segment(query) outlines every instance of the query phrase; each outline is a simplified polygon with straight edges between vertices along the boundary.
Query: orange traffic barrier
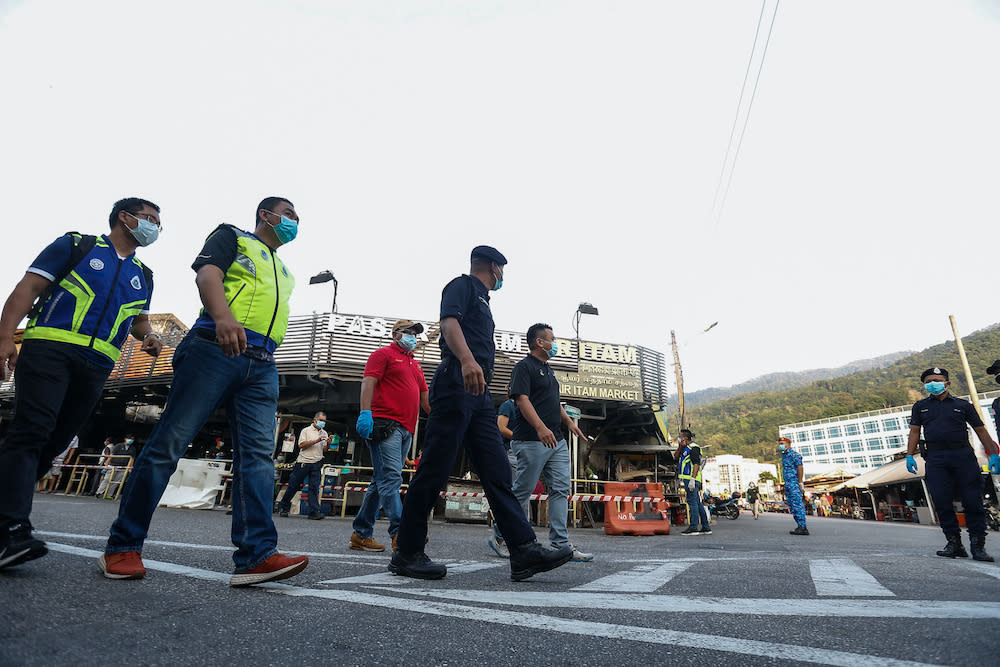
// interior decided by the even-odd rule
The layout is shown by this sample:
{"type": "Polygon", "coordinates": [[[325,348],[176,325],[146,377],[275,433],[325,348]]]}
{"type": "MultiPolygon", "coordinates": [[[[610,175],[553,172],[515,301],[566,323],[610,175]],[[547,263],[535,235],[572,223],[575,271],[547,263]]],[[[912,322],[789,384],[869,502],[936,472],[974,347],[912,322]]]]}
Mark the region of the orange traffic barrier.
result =
{"type": "Polygon", "coordinates": [[[621,501],[605,501],[604,531],[610,535],[649,535],[670,533],[670,522],[669,515],[670,503],[663,498],[664,494],[663,485],[658,483],[607,482],[604,487],[605,494],[611,496],[623,496],[621,501]],[[643,502],[641,498],[655,498],[658,500],[643,502]]]}

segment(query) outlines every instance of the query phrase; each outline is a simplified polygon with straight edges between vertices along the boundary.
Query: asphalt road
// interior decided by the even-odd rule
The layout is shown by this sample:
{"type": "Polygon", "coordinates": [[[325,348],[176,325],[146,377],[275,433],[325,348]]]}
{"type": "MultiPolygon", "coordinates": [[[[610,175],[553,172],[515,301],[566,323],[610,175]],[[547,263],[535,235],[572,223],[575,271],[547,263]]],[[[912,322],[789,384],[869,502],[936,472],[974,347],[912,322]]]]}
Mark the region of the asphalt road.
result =
{"type": "MultiPolygon", "coordinates": [[[[46,557],[0,573],[0,665],[190,665],[243,663],[257,665],[331,664],[492,665],[773,665],[809,663],[875,666],[901,664],[1000,665],[1000,565],[934,557],[944,540],[934,527],[809,517],[810,537],[788,535],[794,524],[787,514],[765,514],[756,522],[745,512],[738,521],[722,520],[710,536],[612,537],[592,528],[572,531],[574,542],[597,556],[592,563],[572,563],[521,583],[510,582],[507,561],[492,556],[486,545],[489,530],[483,525],[432,522],[428,554],[449,564],[449,576],[437,582],[416,581],[387,574],[388,554],[349,551],[350,519],[277,518],[280,548],[287,553],[308,553],[311,564],[302,574],[286,581],[242,589],[227,586],[232,567],[228,516],[222,511],[158,510],[143,557],[149,572],[143,581],[115,581],[103,579],[95,563],[118,503],[88,498],[36,495],[33,522],[52,550],[46,557]]],[[[1000,557],[1000,540],[994,532],[986,546],[1000,557]]],[[[386,522],[378,523],[376,537],[384,537],[386,522]]]]}

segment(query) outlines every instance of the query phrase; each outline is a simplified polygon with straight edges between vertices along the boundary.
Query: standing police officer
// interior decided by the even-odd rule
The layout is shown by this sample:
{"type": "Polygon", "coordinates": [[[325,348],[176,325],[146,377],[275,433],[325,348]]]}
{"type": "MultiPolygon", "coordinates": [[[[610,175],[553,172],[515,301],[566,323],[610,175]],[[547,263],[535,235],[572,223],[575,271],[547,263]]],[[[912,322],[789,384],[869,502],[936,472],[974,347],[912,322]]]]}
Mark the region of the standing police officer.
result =
{"type": "Polygon", "coordinates": [[[534,533],[512,491],[511,469],[506,457],[488,384],[493,375],[495,348],[493,339],[494,325],[489,303],[489,291],[501,289],[506,258],[490,246],[478,246],[472,250],[470,274],[455,278],[443,289],[440,314],[442,362],[436,371],[429,392],[431,410],[427,423],[421,462],[404,498],[397,544],[388,569],[395,574],[422,579],[440,579],[446,575],[446,566],[431,561],[424,552],[428,514],[446,483],[460,447],[464,446],[479,476],[494,516],[509,547],[511,558],[511,578],[516,581],[561,566],[570,560],[573,552],[569,545],[557,550],[546,549],[537,543],[534,533]]]}
{"type": "Polygon", "coordinates": [[[916,475],[918,471],[914,457],[922,428],[927,448],[925,463],[925,480],[947,542],[944,549],[937,551],[937,555],[950,558],[969,557],[961,542],[960,529],[953,506],[955,493],[961,498],[969,534],[972,555],[975,560],[993,562],[993,558],[985,551],[986,523],[983,505],[983,482],[977,458],[968,440],[967,425],[973,428],[989,457],[990,474],[1000,474],[1000,450],[989,434],[973,405],[967,401],[951,396],[948,390],[950,384],[948,370],[934,366],[924,371],[919,378],[930,396],[915,403],[912,408],[906,462],[906,469],[916,475]]]}
{"type": "Polygon", "coordinates": [[[806,524],[803,488],[804,475],[803,460],[801,454],[791,448],[791,440],[786,437],[779,437],[778,444],[782,457],[783,490],[789,511],[797,523],[796,528],[789,533],[795,535],[810,535],[806,524]]]}
{"type": "Polygon", "coordinates": [[[135,255],[136,248],[154,243],[160,231],[159,206],[141,198],[125,198],[115,203],[109,218],[110,232],[99,237],[68,233],[53,242],[34,260],[5,303],[0,318],[0,372],[5,380],[16,364],[15,415],[10,433],[0,450],[0,569],[46,555],[46,544],[32,536],[30,520],[34,484],[49,470],[52,462],[90,416],[129,335],[143,342],[140,350],[156,358],[163,347],[149,324],[148,313],[153,288],[152,273],[135,255]],[[13,339],[14,329],[27,314],[29,318],[19,353],[13,339]]]}

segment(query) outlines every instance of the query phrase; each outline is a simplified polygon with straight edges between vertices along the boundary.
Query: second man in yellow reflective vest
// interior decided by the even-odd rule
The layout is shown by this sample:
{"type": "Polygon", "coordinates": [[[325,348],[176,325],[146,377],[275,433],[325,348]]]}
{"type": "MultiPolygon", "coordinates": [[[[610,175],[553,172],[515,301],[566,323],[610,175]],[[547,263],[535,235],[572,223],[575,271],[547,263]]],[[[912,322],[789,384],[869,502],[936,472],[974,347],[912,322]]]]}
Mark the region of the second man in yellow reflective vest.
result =
{"type": "Polygon", "coordinates": [[[289,557],[277,551],[277,534],[271,515],[273,500],[273,444],[278,393],[278,375],[272,354],[282,341],[288,324],[288,300],[295,280],[275,251],[296,237],[299,219],[290,200],[271,196],[258,204],[253,234],[222,224],[211,234],[192,266],[204,308],[194,326],[177,348],[173,357],[174,379],[161,420],[154,429],[127,482],[116,522],[98,564],[108,579],[133,579],[145,576],[141,553],[152,515],[182,454],[215,409],[225,405],[230,426],[233,452],[232,541],[236,548],[231,586],[242,586],[285,578],[301,572],[309,562],[305,556],[289,557]]]}
{"type": "Polygon", "coordinates": [[[702,462],[700,449],[693,441],[694,435],[689,429],[682,429],[679,435],[679,446],[675,454],[675,459],[677,463],[677,477],[681,485],[685,489],[689,516],[688,520],[689,526],[681,535],[707,535],[712,533],[710,526],[708,514],[701,498],[702,484],[702,462]]]}

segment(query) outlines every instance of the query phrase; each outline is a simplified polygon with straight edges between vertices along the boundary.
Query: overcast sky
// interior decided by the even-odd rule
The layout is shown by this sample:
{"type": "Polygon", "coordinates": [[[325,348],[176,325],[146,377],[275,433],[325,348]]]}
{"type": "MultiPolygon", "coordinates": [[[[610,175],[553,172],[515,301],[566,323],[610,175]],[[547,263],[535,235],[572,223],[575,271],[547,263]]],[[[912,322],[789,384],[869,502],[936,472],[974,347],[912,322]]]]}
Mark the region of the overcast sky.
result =
{"type": "MultiPolygon", "coordinates": [[[[153,311],[174,313],[191,325],[199,305],[189,266],[206,235],[221,221],[251,227],[257,201],[272,193],[292,199],[302,219],[299,238],[280,251],[300,283],[292,299],[292,314],[330,310],[331,286],[308,286],[309,275],[331,268],[339,281],[338,311],[436,320],[441,286],[466,269],[472,245],[495,244],[511,261],[492,308],[499,329],[522,330],[539,319],[570,338],[572,315],[582,300],[601,309],[580,327],[583,338],[644,345],[669,353],[669,330],[678,330],[687,390],[732,384],[769,372],[833,366],[902,349],[919,349],[950,338],[949,313],[965,334],[1000,320],[996,301],[1000,164],[1000,7],[990,0],[781,2],[724,214],[713,217],[712,206],[761,7],[759,2],[470,2],[189,1],[145,2],[0,0],[0,181],[8,241],[0,288],[9,292],[40,248],[64,231],[102,232],[113,201],[123,196],[145,196],[162,206],[162,239],[140,253],[157,274],[153,311]]],[[[767,0],[756,66],[775,2],[767,0]]]]}

